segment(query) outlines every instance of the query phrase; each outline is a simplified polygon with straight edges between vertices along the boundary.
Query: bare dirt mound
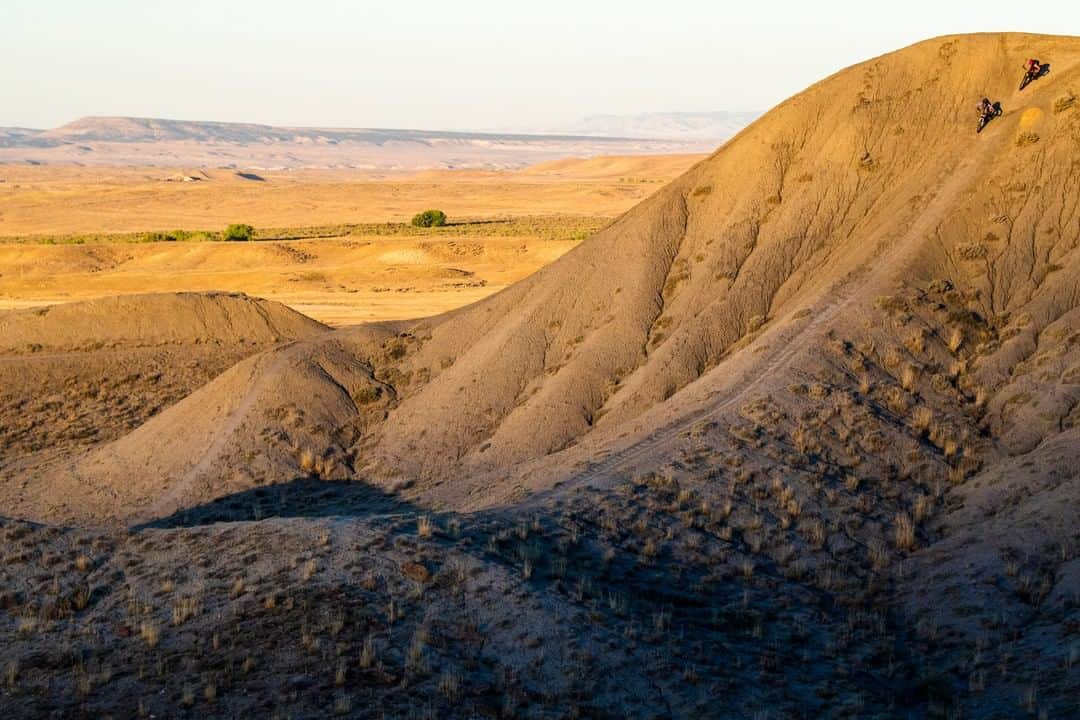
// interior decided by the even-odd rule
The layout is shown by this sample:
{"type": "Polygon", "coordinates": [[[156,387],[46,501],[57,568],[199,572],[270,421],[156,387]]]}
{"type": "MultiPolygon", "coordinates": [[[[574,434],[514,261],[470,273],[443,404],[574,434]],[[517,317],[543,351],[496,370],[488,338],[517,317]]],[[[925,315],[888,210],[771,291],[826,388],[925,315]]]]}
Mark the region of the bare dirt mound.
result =
{"type": "Polygon", "coordinates": [[[235,293],[180,293],[121,296],[91,301],[0,313],[0,353],[52,350],[68,350],[90,347],[140,346],[191,343],[259,343],[276,342],[286,339],[309,339],[326,330],[325,326],[280,304],[235,293]]]}
{"type": "Polygon", "coordinates": [[[244,358],[285,342],[312,339],[328,329],[278,303],[225,293],[173,295],[139,295],[0,313],[0,476],[19,480],[37,463],[106,442],[134,429],[244,358]]]}

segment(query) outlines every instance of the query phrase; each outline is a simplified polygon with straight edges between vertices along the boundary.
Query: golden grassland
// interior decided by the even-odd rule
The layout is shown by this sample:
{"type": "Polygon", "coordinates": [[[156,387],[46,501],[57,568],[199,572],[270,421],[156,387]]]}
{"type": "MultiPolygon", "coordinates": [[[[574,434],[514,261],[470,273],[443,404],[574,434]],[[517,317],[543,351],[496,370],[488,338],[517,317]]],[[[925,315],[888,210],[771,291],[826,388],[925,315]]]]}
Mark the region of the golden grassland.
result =
{"type": "Polygon", "coordinates": [[[0,301],[0,310],[132,293],[229,290],[275,299],[331,325],[414,317],[448,311],[502,289],[551,262],[700,158],[693,156],[572,159],[506,172],[450,171],[393,174],[356,171],[303,171],[260,173],[255,181],[225,170],[181,172],[171,170],[0,166],[0,301]],[[432,206],[448,212],[448,226],[426,229],[413,227],[406,222],[415,213],[432,206]],[[238,221],[255,226],[254,242],[218,242],[225,226],[238,221]]]}

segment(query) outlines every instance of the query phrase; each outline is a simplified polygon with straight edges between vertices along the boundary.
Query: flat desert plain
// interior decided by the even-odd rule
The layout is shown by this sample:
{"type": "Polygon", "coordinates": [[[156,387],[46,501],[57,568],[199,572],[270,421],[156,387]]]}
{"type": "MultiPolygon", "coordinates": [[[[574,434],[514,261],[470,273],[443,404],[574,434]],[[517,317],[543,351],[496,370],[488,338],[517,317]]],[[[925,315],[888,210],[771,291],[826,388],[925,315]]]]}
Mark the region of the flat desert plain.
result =
{"type": "Polygon", "coordinates": [[[282,302],[325,323],[335,325],[429,315],[470,303],[513,283],[554,260],[702,158],[696,154],[559,160],[513,171],[446,170],[400,173],[347,170],[304,170],[250,173],[236,171],[0,165],[0,310],[135,293],[221,290],[238,291],[282,302]],[[259,240],[247,243],[146,241],[151,233],[219,231],[231,222],[254,225],[259,240]],[[412,215],[427,208],[442,208],[451,218],[446,228],[418,229],[407,225],[412,215]]]}

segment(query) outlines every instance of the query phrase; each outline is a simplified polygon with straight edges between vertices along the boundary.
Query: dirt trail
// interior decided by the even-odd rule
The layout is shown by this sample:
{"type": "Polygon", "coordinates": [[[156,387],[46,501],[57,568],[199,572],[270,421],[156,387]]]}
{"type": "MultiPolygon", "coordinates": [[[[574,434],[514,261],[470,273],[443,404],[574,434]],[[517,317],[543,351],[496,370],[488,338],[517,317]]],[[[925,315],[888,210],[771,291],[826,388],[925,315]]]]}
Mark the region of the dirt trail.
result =
{"type": "MultiPolygon", "coordinates": [[[[800,357],[820,350],[830,325],[844,312],[872,301],[892,289],[898,270],[904,267],[924,248],[931,231],[939,225],[963,192],[970,188],[995,151],[999,149],[1010,129],[1003,123],[982,133],[987,142],[977,144],[971,156],[965,158],[899,242],[892,244],[875,262],[874,269],[864,277],[858,272],[843,279],[822,293],[813,311],[813,319],[798,328],[798,320],[789,320],[775,329],[779,336],[763,335],[755,345],[778,349],[740,374],[740,381],[709,393],[722,397],[718,402],[708,400],[699,408],[670,420],[658,428],[651,428],[645,438],[636,437],[621,449],[609,450],[600,461],[588,461],[585,469],[558,483],[563,490],[586,484],[597,487],[605,481],[614,482],[620,469],[643,460],[656,460],[657,453],[684,432],[687,427],[704,420],[719,419],[756,391],[764,393],[777,384],[779,378],[791,377],[783,374],[800,357]]],[[[552,493],[546,492],[529,497],[530,504],[539,505],[552,493]]],[[[689,395],[699,389],[692,385],[682,391],[689,395]]],[[[710,383],[707,375],[697,383],[710,383]]]]}

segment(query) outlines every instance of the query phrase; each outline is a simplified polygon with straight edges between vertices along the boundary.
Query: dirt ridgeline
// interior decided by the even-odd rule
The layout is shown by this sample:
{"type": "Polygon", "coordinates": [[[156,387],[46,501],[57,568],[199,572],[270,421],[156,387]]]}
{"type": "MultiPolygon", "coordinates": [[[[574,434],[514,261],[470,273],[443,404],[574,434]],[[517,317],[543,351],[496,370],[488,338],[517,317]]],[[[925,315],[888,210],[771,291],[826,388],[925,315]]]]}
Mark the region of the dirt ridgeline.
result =
{"type": "Polygon", "coordinates": [[[218,343],[276,343],[286,339],[310,339],[326,331],[327,327],[280,304],[235,293],[179,293],[122,296],[83,302],[11,311],[0,314],[0,353],[142,345],[218,343]]]}
{"type": "MultiPolygon", "coordinates": [[[[631,638],[617,662],[637,663],[636,623],[651,623],[666,659],[701,658],[693,637],[712,637],[739,660],[708,692],[697,687],[704,669],[604,690],[625,701],[633,693],[654,715],[704,715],[698,700],[752,680],[762,695],[741,700],[745,717],[760,699],[788,694],[791,715],[871,708],[884,716],[910,701],[915,710],[990,717],[996,707],[1060,715],[1077,689],[1076,648],[1065,640],[1076,623],[1078,486],[1075,478],[1080,216],[1080,38],[990,34],[934,39],[840,72],[777,107],[705,161],[540,272],[479,303],[431,319],[322,332],[248,358],[116,441],[41,464],[32,481],[9,481],[0,491],[5,513],[44,521],[104,527],[142,522],[248,519],[261,491],[302,478],[361,481],[419,509],[512,515],[504,535],[476,535],[498,561],[521,568],[524,588],[540,564],[553,588],[545,613],[584,622],[562,603],[582,603],[631,638]],[[814,654],[845,660],[823,680],[786,652],[804,641],[814,654]],[[1001,101],[1006,112],[976,136],[973,102],[984,95],[1001,101]],[[1032,55],[1052,62],[1052,73],[1018,94],[1019,68],[1032,55]],[[526,542],[549,521],[559,526],[558,558],[526,542]],[[582,532],[593,552],[572,583],[565,564],[582,532]],[[748,584],[741,608],[730,592],[739,577],[748,584]],[[664,634],[674,611],[685,632],[664,634]],[[817,626],[792,612],[813,606],[817,626]]],[[[567,675],[539,661],[532,689],[550,687],[562,702],[588,694],[562,687],[567,675]]],[[[420,540],[422,557],[446,557],[420,540]]]]}

